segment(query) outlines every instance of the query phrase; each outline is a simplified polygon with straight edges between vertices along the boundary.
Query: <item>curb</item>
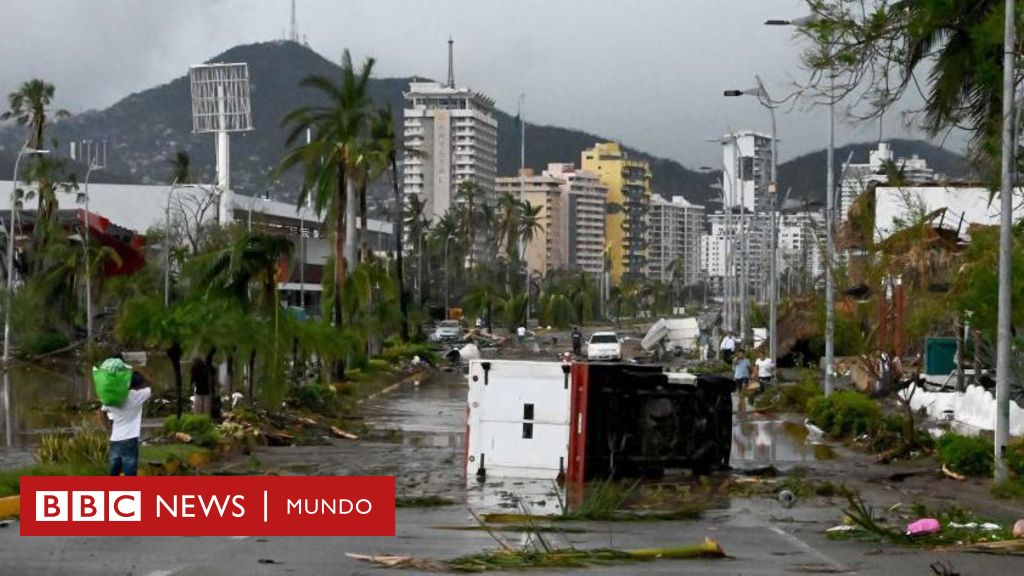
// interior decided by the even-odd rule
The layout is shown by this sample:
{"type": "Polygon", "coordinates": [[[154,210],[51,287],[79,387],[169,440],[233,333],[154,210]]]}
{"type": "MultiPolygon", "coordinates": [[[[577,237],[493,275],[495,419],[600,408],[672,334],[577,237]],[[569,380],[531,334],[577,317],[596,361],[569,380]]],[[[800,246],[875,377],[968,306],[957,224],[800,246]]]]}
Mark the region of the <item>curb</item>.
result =
{"type": "Polygon", "coordinates": [[[0,520],[4,520],[16,517],[20,515],[20,496],[0,497],[0,520]]]}

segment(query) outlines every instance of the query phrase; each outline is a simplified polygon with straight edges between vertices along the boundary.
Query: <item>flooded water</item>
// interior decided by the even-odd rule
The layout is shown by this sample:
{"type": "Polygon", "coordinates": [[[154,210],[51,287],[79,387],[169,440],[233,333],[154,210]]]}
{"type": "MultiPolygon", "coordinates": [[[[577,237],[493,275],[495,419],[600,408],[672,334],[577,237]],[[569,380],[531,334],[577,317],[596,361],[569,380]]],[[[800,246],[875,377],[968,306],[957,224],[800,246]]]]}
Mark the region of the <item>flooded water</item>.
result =
{"type": "MultiPolygon", "coordinates": [[[[68,409],[90,401],[93,397],[90,368],[84,364],[68,362],[37,364],[13,362],[10,367],[10,371],[0,383],[0,414],[3,424],[0,428],[0,451],[33,447],[42,433],[71,427],[90,414],[68,409]]],[[[161,354],[152,354],[143,370],[153,380],[155,393],[173,387],[173,378],[169,361],[161,354]]]]}
{"type": "Polygon", "coordinates": [[[836,458],[832,447],[813,435],[804,424],[802,420],[779,418],[781,419],[762,419],[738,420],[734,423],[731,462],[733,467],[747,467],[753,465],[808,463],[836,458]]]}

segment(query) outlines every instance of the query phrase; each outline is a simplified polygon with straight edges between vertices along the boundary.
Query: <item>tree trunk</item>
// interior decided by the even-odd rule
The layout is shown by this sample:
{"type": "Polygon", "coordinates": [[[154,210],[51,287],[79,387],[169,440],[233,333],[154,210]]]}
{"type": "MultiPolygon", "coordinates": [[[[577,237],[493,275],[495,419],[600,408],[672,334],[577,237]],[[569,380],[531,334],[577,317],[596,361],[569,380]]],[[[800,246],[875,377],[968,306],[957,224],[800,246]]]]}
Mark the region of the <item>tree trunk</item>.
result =
{"type": "MultiPolygon", "coordinates": [[[[335,233],[335,265],[334,292],[333,296],[334,304],[333,316],[336,330],[341,331],[343,322],[342,309],[342,294],[345,282],[346,262],[345,258],[346,248],[348,199],[348,188],[344,166],[339,166],[338,183],[338,190],[339,200],[335,216],[336,220],[335,233]]],[[[342,381],[345,377],[345,359],[336,359],[334,369],[334,376],[337,381],[342,381]]]]}
{"type": "Polygon", "coordinates": [[[252,349],[248,362],[248,380],[247,384],[248,388],[248,396],[250,405],[255,405],[254,394],[254,371],[256,355],[256,351],[252,349]]]}
{"type": "Polygon", "coordinates": [[[361,183],[358,191],[360,226],[357,231],[357,241],[359,245],[359,251],[358,262],[366,262],[369,258],[368,233],[367,183],[365,181],[361,183]]]}
{"type": "Polygon", "coordinates": [[[209,377],[210,387],[210,416],[212,420],[219,421],[220,417],[219,402],[219,377],[220,375],[219,370],[215,365],[213,360],[216,352],[216,348],[211,348],[204,360],[205,368],[209,377]]]}
{"type": "Polygon", "coordinates": [[[183,380],[180,362],[182,355],[182,349],[179,343],[175,342],[165,351],[171,362],[174,378],[177,402],[176,409],[177,419],[181,420],[183,409],[183,380]]]}
{"type": "Polygon", "coordinates": [[[402,213],[403,203],[402,192],[397,179],[397,169],[396,158],[393,153],[390,157],[392,182],[397,212],[394,228],[395,244],[395,259],[400,309],[402,320],[400,334],[402,343],[408,343],[410,339],[408,320],[408,305],[404,282],[402,213]]]}

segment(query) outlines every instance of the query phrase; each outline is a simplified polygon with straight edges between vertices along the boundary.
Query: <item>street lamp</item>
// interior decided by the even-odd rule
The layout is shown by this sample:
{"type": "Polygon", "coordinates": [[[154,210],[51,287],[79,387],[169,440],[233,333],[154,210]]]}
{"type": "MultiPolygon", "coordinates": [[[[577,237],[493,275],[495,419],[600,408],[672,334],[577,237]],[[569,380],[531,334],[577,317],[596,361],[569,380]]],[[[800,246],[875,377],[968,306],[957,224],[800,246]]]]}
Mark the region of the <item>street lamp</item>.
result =
{"type": "Polygon", "coordinates": [[[94,171],[102,170],[105,166],[94,159],[90,148],[88,155],[88,166],[84,182],[84,201],[85,223],[83,236],[85,263],[87,330],[87,349],[91,350],[93,342],[93,316],[90,266],[90,255],[91,217],[89,206],[89,183],[91,175],[94,171]]]}
{"type": "Polygon", "coordinates": [[[450,240],[454,238],[454,236],[450,234],[445,238],[444,247],[444,274],[445,296],[445,319],[449,320],[449,286],[448,245],[450,240]]]}
{"type": "Polygon", "coordinates": [[[773,367],[777,363],[777,316],[778,282],[777,273],[778,219],[777,144],[777,135],[775,111],[775,107],[759,76],[755,75],[758,87],[745,90],[724,90],[724,96],[729,97],[748,95],[755,96],[761,105],[768,109],[771,119],[771,129],[772,151],[770,183],[768,187],[770,228],[769,235],[769,255],[770,259],[769,272],[770,281],[769,310],[769,356],[773,367]]]}
{"type": "Polygon", "coordinates": [[[7,373],[6,368],[10,358],[10,311],[12,307],[14,267],[15,231],[16,205],[15,196],[18,180],[18,168],[23,155],[42,155],[49,154],[50,150],[31,148],[25,146],[19,152],[15,161],[10,198],[10,226],[8,232],[6,294],[4,330],[4,337],[2,361],[5,368],[5,377],[7,373]]]}
{"type": "MultiPolygon", "coordinates": [[[[825,350],[826,362],[824,380],[824,392],[827,397],[833,392],[834,348],[834,280],[833,275],[834,255],[834,234],[833,229],[835,193],[834,169],[834,73],[829,74],[829,96],[827,164],[826,203],[825,225],[826,235],[825,274],[826,278],[825,331],[825,350]]],[[[818,16],[808,16],[800,18],[787,20],[769,19],[764,25],[777,26],[791,26],[802,27],[817,21],[818,16]]]]}
{"type": "Polygon", "coordinates": [[[252,232],[252,219],[253,209],[255,204],[257,200],[261,200],[266,202],[270,200],[270,195],[269,191],[265,191],[262,196],[255,196],[250,199],[248,211],[247,224],[247,232],[252,232]]]}

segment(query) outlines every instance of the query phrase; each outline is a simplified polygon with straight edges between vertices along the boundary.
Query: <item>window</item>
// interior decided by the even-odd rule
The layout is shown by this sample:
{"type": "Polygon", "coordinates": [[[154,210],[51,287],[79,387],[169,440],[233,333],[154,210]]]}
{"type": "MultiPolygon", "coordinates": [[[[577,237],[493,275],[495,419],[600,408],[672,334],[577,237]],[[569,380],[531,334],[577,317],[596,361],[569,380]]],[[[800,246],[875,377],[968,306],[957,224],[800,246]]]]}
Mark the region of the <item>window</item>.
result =
{"type": "Polygon", "coordinates": [[[523,417],[524,420],[534,420],[534,404],[530,403],[531,404],[524,404],[523,417]]]}
{"type": "Polygon", "coordinates": [[[522,430],[522,439],[533,439],[533,423],[524,423],[522,430]]]}

